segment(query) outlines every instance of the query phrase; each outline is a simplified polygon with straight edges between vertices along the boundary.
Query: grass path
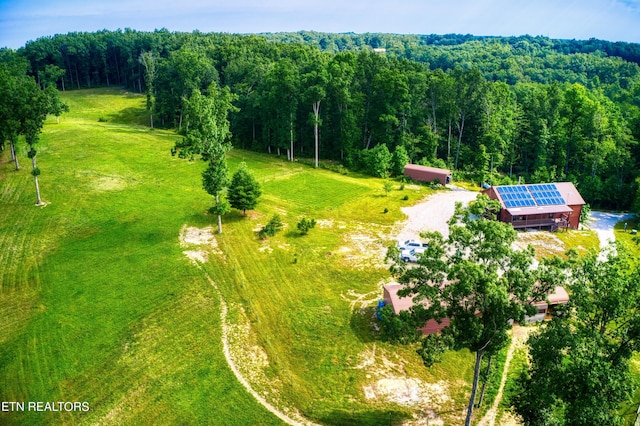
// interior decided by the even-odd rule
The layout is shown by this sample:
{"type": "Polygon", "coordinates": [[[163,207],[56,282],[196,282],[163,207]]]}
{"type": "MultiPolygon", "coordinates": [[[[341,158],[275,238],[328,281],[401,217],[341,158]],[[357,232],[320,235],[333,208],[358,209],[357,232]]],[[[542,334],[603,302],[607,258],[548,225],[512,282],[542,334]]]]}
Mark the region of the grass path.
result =
{"type": "Polygon", "coordinates": [[[478,422],[477,426],[493,426],[495,425],[498,408],[502,398],[510,365],[515,349],[525,344],[529,334],[535,329],[531,327],[523,327],[515,323],[512,329],[512,338],[510,346],[507,352],[503,371],[498,391],[491,408],[486,413],[484,417],[478,422]]]}

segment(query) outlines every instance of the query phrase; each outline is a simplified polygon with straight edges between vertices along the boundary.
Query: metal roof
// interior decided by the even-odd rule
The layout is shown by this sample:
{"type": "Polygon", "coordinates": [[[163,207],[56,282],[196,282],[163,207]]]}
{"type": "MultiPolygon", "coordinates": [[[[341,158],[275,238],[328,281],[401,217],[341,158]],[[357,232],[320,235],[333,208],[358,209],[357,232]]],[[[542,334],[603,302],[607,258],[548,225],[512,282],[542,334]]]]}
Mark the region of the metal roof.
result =
{"type": "Polygon", "coordinates": [[[494,187],[494,192],[505,209],[512,215],[526,215],[539,214],[566,213],[573,211],[569,206],[574,205],[584,205],[585,203],[575,187],[571,182],[559,182],[553,183],[514,185],[498,186],[494,187]]]}
{"type": "Polygon", "coordinates": [[[525,216],[537,214],[569,213],[573,211],[569,206],[565,205],[549,205],[551,206],[528,207],[521,207],[507,208],[506,210],[513,216],[525,216]]]}

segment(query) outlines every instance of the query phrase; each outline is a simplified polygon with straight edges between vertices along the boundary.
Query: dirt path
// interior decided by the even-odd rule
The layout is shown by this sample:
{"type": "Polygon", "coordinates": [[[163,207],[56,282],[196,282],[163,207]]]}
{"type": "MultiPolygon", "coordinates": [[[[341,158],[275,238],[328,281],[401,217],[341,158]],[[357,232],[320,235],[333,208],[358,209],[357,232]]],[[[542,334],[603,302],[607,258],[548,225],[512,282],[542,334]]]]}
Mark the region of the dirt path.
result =
{"type": "Polygon", "coordinates": [[[272,405],[251,387],[251,385],[243,376],[237,367],[231,355],[229,340],[229,326],[227,320],[227,306],[217,286],[210,276],[198,265],[198,266],[204,273],[217,294],[220,302],[220,315],[222,334],[221,338],[223,346],[223,352],[228,365],[237,379],[248,392],[266,409],[274,415],[289,425],[301,426],[316,425],[305,419],[293,419],[272,405]]]}
{"type": "Polygon", "coordinates": [[[477,426],[494,426],[495,424],[498,407],[502,399],[505,386],[510,365],[515,349],[524,345],[525,344],[530,333],[535,328],[529,327],[522,327],[514,323],[512,330],[512,340],[507,353],[501,380],[498,391],[491,408],[487,412],[483,418],[478,422],[477,426]]]}

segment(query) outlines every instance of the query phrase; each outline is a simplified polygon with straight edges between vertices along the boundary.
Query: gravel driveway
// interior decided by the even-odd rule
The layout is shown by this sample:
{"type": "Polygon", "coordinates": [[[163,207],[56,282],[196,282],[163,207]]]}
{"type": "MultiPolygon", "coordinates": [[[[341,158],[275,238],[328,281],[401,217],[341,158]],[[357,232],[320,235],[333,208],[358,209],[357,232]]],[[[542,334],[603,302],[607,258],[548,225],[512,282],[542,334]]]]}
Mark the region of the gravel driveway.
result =
{"type": "MultiPolygon", "coordinates": [[[[631,213],[614,213],[593,211],[590,213],[588,225],[591,229],[597,232],[600,242],[600,248],[601,250],[606,247],[610,243],[615,241],[614,227],[616,223],[632,218],[635,215],[631,213]]],[[[601,251],[600,255],[600,259],[603,260],[606,258],[606,254],[601,251]]]]}
{"type": "Polygon", "coordinates": [[[425,200],[413,206],[400,209],[408,216],[407,221],[401,224],[402,228],[397,234],[397,240],[402,241],[408,239],[419,238],[420,232],[431,231],[439,231],[446,239],[448,236],[448,226],[447,222],[454,213],[455,206],[455,202],[461,202],[465,205],[477,197],[478,192],[469,191],[453,186],[449,186],[450,191],[440,191],[431,195],[425,200]]]}

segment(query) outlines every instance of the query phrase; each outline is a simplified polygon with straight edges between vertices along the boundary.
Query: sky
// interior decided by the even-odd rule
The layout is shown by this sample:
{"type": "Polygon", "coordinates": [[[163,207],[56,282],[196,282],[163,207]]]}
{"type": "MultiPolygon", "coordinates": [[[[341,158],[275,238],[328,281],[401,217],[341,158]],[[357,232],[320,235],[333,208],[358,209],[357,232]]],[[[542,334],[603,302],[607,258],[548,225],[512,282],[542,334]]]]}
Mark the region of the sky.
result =
{"type": "Polygon", "coordinates": [[[562,39],[584,39],[595,38],[611,41],[640,42],[640,0],[398,0],[392,1],[370,0],[327,0],[313,1],[285,0],[60,0],[0,0],[0,46],[16,49],[37,38],[78,31],[118,30],[128,28],[143,31],[165,28],[171,31],[189,32],[193,31],[234,33],[289,32],[304,30],[339,33],[346,32],[362,33],[373,32],[404,34],[470,34],[482,36],[499,36],[538,35],[562,39]]]}

